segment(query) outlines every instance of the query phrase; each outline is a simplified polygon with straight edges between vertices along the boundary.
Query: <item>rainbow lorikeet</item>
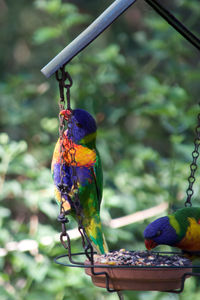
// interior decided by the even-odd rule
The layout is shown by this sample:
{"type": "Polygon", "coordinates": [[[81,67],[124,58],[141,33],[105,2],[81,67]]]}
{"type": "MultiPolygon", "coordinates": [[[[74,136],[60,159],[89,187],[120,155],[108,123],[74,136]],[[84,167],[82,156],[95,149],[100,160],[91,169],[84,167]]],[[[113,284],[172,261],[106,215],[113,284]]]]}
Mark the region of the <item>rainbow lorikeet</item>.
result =
{"type": "Polygon", "coordinates": [[[168,245],[174,247],[180,248],[184,252],[192,254],[193,253],[200,253],[200,208],[194,207],[190,207],[186,208],[180,209],[173,214],[159,218],[154,221],[148,225],[144,231],[145,244],[147,249],[150,250],[158,245],[168,245]]]}
{"type": "Polygon", "coordinates": [[[63,147],[63,151],[62,149],[59,138],[54,150],[51,168],[55,187],[55,196],[59,204],[62,204],[64,211],[73,216],[78,222],[73,202],[75,199],[75,191],[77,194],[77,189],[74,189],[73,182],[72,157],[69,152],[72,145],[73,145],[78,192],[78,196],[80,201],[83,217],[82,224],[84,227],[87,235],[98,253],[103,253],[107,252],[107,247],[102,230],[100,218],[100,206],[102,197],[103,181],[102,167],[99,153],[96,147],[96,135],[97,127],[94,119],[87,111],[80,109],[76,109],[72,111],[66,110],[61,111],[60,113],[68,123],[68,129],[64,132],[62,141],[63,147]],[[67,189],[67,193],[61,193],[60,185],[62,172],[63,183],[67,189]],[[62,152],[63,162],[62,171],[61,170],[61,150],[62,152]]]}

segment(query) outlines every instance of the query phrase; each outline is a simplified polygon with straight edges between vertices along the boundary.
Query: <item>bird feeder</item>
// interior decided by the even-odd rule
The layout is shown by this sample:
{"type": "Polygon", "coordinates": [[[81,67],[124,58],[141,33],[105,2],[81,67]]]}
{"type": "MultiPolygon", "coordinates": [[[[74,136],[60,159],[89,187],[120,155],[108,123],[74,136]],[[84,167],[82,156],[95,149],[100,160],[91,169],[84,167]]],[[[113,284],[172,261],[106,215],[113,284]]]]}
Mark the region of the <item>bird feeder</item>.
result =
{"type": "MultiPolygon", "coordinates": [[[[68,267],[76,267],[85,269],[86,274],[91,276],[93,282],[96,286],[105,288],[110,292],[114,292],[122,290],[154,290],[168,292],[179,293],[183,291],[186,278],[193,276],[200,276],[200,273],[193,272],[193,269],[200,268],[200,266],[193,266],[187,261],[182,258],[180,253],[168,252],[155,252],[141,251],[141,252],[121,250],[112,254],[120,256],[130,261],[135,259],[136,264],[113,264],[113,260],[109,258],[110,253],[104,256],[104,263],[96,255],[89,239],[80,220],[78,226],[84,251],[80,253],[71,253],[71,241],[66,229],[67,217],[61,212],[58,218],[62,225],[62,231],[60,237],[61,242],[68,253],[55,258],[55,263],[68,267]],[[82,258],[82,262],[75,260],[78,256],[82,258]],[[160,263],[152,263],[156,258],[160,263]],[[175,261],[175,256],[180,262],[175,261]],[[164,263],[168,260],[168,264],[164,263]],[[161,263],[163,259],[165,262],[161,263]]],[[[72,85],[72,80],[68,72],[65,71],[65,66],[80,52],[92,42],[124,12],[137,1],[135,0],[116,0],[86,29],[44,67],[41,71],[47,78],[55,73],[59,83],[60,97],[60,110],[63,110],[65,106],[65,90],[66,92],[67,108],[70,113],[70,89],[72,85]]],[[[167,10],[156,0],[145,0],[151,7],[188,41],[200,51],[200,40],[192,33],[173,15],[167,10]]],[[[197,166],[196,161],[199,155],[198,151],[200,138],[200,114],[196,131],[197,136],[195,140],[195,149],[192,154],[193,161],[190,167],[191,173],[189,179],[189,186],[187,190],[187,199],[184,206],[191,205],[191,199],[193,192],[194,177],[197,166]]],[[[81,221],[81,209],[78,197],[74,202],[75,212],[81,221]]],[[[73,145],[70,149],[71,161],[73,168],[73,172],[76,176],[76,162],[73,159],[73,145]]],[[[64,121],[60,116],[60,128],[61,148],[62,146],[62,135],[64,131],[64,121]]],[[[63,183],[61,183],[63,193],[67,192],[63,183]]],[[[76,177],[74,176],[73,184],[77,187],[76,177]]]]}

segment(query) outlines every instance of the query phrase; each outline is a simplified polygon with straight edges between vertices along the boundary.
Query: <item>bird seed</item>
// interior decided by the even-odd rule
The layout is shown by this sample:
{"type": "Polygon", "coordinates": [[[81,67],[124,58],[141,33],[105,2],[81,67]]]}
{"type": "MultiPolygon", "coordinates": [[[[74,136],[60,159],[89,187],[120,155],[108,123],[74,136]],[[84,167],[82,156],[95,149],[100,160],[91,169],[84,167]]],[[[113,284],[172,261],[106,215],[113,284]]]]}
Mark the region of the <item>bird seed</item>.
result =
{"type": "Polygon", "coordinates": [[[120,249],[119,251],[115,251],[111,252],[101,255],[94,255],[94,261],[97,265],[98,263],[102,264],[115,265],[140,266],[163,266],[169,267],[171,266],[176,267],[191,266],[191,261],[187,258],[180,255],[174,254],[176,255],[164,255],[147,251],[127,251],[124,249],[120,249]]]}

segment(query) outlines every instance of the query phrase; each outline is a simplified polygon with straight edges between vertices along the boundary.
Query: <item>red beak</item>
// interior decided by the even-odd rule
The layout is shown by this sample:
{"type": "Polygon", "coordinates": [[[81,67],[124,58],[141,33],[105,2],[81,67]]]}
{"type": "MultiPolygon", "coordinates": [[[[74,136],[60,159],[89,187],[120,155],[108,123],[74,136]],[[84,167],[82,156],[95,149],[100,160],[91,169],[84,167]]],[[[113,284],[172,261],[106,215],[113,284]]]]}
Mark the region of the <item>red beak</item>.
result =
{"type": "Polygon", "coordinates": [[[148,251],[149,250],[150,250],[156,247],[158,244],[154,241],[150,239],[145,239],[144,243],[145,241],[145,245],[148,251]]]}
{"type": "Polygon", "coordinates": [[[73,113],[69,110],[62,110],[61,112],[60,110],[60,115],[64,116],[64,119],[68,121],[70,117],[72,114],[73,113]]]}

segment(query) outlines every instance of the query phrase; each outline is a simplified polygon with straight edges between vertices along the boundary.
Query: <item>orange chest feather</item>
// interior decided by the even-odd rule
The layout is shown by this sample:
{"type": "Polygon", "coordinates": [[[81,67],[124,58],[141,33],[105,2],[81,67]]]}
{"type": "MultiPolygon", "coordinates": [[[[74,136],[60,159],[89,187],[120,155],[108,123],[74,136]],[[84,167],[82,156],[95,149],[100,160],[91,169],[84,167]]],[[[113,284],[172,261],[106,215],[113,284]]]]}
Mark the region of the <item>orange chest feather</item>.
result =
{"type": "MultiPolygon", "coordinates": [[[[80,145],[73,144],[74,149],[69,149],[72,147],[71,146],[68,140],[65,140],[63,146],[64,146],[63,155],[64,159],[67,164],[72,164],[75,159],[75,161],[78,167],[84,166],[86,167],[90,167],[94,165],[96,161],[96,151],[80,145]]],[[[59,163],[60,161],[60,151],[61,149],[60,144],[60,140],[58,140],[57,144],[56,144],[53,156],[53,164],[55,163],[59,163]]]]}
{"type": "Polygon", "coordinates": [[[179,242],[177,246],[182,249],[188,251],[200,251],[200,224],[193,218],[188,218],[190,224],[188,227],[185,237],[179,242]]]}

